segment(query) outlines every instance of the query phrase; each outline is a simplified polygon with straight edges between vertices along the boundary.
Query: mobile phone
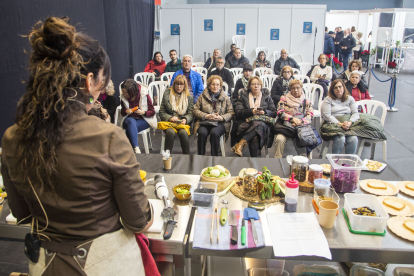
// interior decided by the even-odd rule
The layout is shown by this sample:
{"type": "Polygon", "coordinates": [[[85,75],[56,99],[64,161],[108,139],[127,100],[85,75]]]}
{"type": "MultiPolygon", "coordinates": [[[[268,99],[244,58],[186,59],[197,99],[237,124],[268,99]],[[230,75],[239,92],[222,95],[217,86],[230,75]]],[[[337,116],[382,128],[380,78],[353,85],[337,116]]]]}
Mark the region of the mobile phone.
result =
{"type": "Polygon", "coordinates": [[[177,120],[176,123],[182,123],[183,120],[177,120]]]}
{"type": "Polygon", "coordinates": [[[257,107],[257,110],[261,111],[265,110],[261,107],[257,107]]]}

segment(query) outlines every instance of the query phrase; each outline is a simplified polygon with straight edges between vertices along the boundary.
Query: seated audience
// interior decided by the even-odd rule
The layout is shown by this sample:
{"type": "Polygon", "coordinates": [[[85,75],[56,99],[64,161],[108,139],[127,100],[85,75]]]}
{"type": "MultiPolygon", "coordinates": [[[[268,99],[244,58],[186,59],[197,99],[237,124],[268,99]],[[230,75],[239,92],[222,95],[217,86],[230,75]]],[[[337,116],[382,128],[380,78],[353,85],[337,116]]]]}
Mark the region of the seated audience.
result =
{"type": "Polygon", "coordinates": [[[275,106],[277,106],[279,102],[281,97],[289,92],[289,86],[290,82],[294,79],[293,76],[293,71],[291,67],[289,66],[284,66],[280,73],[280,74],[273,83],[271,90],[271,96],[275,106]]]}
{"type": "Polygon", "coordinates": [[[331,66],[327,66],[326,64],[328,60],[327,56],[325,54],[321,54],[320,56],[319,54],[318,60],[321,64],[314,66],[310,76],[310,80],[314,83],[321,85],[323,89],[323,98],[325,98],[328,92],[328,87],[331,81],[333,75],[332,74],[332,68],[331,66]]]}
{"type": "Polygon", "coordinates": [[[196,102],[198,98],[204,90],[204,86],[202,78],[200,74],[191,69],[192,65],[192,56],[188,55],[184,55],[183,60],[183,68],[177,71],[176,71],[171,80],[171,86],[172,86],[174,79],[179,75],[184,75],[186,78],[188,86],[188,90],[193,97],[194,104],[196,102]]]}
{"type": "Polygon", "coordinates": [[[257,76],[253,76],[248,80],[247,89],[241,89],[240,97],[236,103],[235,109],[237,122],[234,123],[233,128],[237,129],[236,135],[238,143],[232,147],[232,151],[239,156],[242,156],[243,149],[248,145],[251,157],[257,157],[259,151],[263,146],[267,146],[267,143],[270,131],[270,127],[266,120],[276,116],[276,109],[273,103],[269,90],[266,88],[262,88],[263,86],[261,79],[257,76]],[[264,115],[262,116],[254,116],[256,115],[264,115]]]}
{"type": "Polygon", "coordinates": [[[251,65],[249,64],[245,64],[243,68],[243,77],[242,77],[236,81],[235,88],[233,92],[232,99],[233,105],[237,101],[239,97],[239,93],[240,89],[244,88],[245,90],[247,87],[247,85],[250,78],[253,70],[251,65]]]}
{"type": "Polygon", "coordinates": [[[230,49],[232,50],[228,53],[227,53],[225,57],[225,61],[227,62],[227,61],[230,57],[234,55],[234,52],[236,48],[236,44],[232,43],[230,49]]]}
{"type": "Polygon", "coordinates": [[[217,58],[219,58],[221,54],[221,51],[218,49],[214,49],[213,56],[208,59],[205,63],[203,67],[207,69],[209,74],[213,68],[216,68],[216,62],[217,58]]]}
{"type": "Polygon", "coordinates": [[[167,63],[164,73],[173,72],[175,72],[181,69],[182,68],[182,64],[180,59],[177,58],[177,54],[176,50],[172,49],[173,50],[170,50],[169,54],[171,61],[167,63]]]}
{"type": "Polygon", "coordinates": [[[189,141],[190,129],[190,125],[193,119],[193,99],[189,92],[186,78],[182,75],[178,75],[175,79],[172,86],[165,90],[159,112],[160,117],[162,122],[158,122],[158,127],[164,131],[165,135],[165,150],[172,152],[175,134],[178,134],[180,141],[183,154],[190,154],[190,146],[189,141]],[[170,122],[173,124],[165,124],[165,122],[170,122]]]}
{"type": "Polygon", "coordinates": [[[288,57],[288,53],[286,49],[282,49],[280,58],[277,60],[276,61],[274,67],[274,74],[279,75],[282,70],[283,67],[285,66],[289,66],[300,70],[300,67],[295,60],[290,57],[288,57]]]}
{"type": "Polygon", "coordinates": [[[236,48],[234,52],[234,55],[228,59],[225,66],[230,69],[233,68],[244,68],[242,67],[246,64],[249,64],[249,59],[248,59],[241,54],[241,50],[240,48],[236,48]]]}
{"type": "Polygon", "coordinates": [[[347,68],[348,66],[349,59],[352,57],[353,49],[356,45],[356,43],[355,38],[350,35],[350,32],[347,28],[344,32],[344,36],[341,40],[339,44],[341,48],[341,55],[343,64],[343,68],[347,68]]]}
{"type": "Polygon", "coordinates": [[[271,64],[269,60],[266,60],[266,56],[264,51],[260,51],[256,59],[253,63],[253,69],[260,68],[271,68],[271,64]]]}
{"type": "Polygon", "coordinates": [[[157,129],[157,120],[155,116],[155,111],[149,94],[148,93],[148,87],[144,85],[140,85],[132,79],[126,79],[121,85],[121,114],[124,118],[122,124],[128,138],[136,154],[137,153],[141,153],[138,143],[138,133],[150,127],[157,129]]]}
{"type": "Polygon", "coordinates": [[[232,74],[231,73],[228,69],[224,67],[224,60],[222,57],[218,57],[216,60],[216,68],[209,72],[208,77],[215,75],[220,76],[224,82],[228,85],[228,93],[234,87],[234,83],[232,74]]]}
{"type": "Polygon", "coordinates": [[[99,96],[98,98],[98,102],[100,102],[101,106],[106,110],[109,116],[106,120],[111,121],[109,122],[114,123],[114,117],[116,110],[117,106],[117,102],[115,96],[114,97],[115,92],[114,85],[112,81],[113,80],[110,80],[106,88],[101,91],[99,96]]]}
{"type": "MultiPolygon", "coordinates": [[[[286,144],[287,138],[297,138],[297,136],[295,128],[299,126],[311,124],[313,117],[313,110],[312,103],[308,100],[305,99],[305,95],[303,91],[303,83],[299,80],[294,79],[289,83],[289,92],[285,95],[281,96],[277,109],[278,120],[274,128],[272,128],[272,135],[276,135],[275,147],[276,149],[275,158],[282,158],[283,152],[286,144]]],[[[297,153],[297,155],[308,156],[310,152],[306,147],[299,147],[296,141],[293,142],[297,153]]]]}
{"type": "MultiPolygon", "coordinates": [[[[328,124],[337,124],[345,131],[350,129],[351,125],[359,119],[359,115],[357,105],[353,97],[349,93],[342,80],[338,79],[333,81],[330,87],[328,95],[322,103],[321,110],[321,114],[324,121],[323,125],[328,124]],[[337,118],[344,115],[350,115],[349,119],[342,121],[338,120],[337,118]]],[[[324,136],[324,134],[321,130],[323,140],[331,139],[333,140],[332,151],[333,154],[337,154],[341,153],[345,145],[345,154],[355,154],[358,146],[358,138],[354,135],[347,136],[343,135],[336,135],[329,137],[324,136]]]]}
{"type": "MultiPolygon", "coordinates": [[[[350,81],[346,82],[345,85],[346,89],[349,91],[351,95],[355,100],[357,102],[361,100],[369,100],[371,99],[370,95],[368,91],[361,82],[361,77],[359,71],[355,71],[350,73],[350,81]]],[[[363,112],[362,107],[358,107],[358,112],[363,112]]]]}
{"type": "Polygon", "coordinates": [[[154,57],[147,65],[144,70],[144,72],[149,72],[154,74],[155,76],[155,80],[160,80],[161,75],[163,74],[165,69],[166,65],[165,61],[161,58],[163,58],[161,53],[160,52],[156,52],[154,55],[154,57]]]}
{"type": "Polygon", "coordinates": [[[360,72],[361,80],[360,79],[361,85],[365,87],[365,89],[368,89],[368,85],[366,79],[365,80],[365,75],[362,71],[362,65],[361,61],[357,60],[352,60],[349,64],[348,69],[340,75],[339,74],[338,79],[342,79],[345,82],[349,81],[350,79],[351,72],[358,71],[360,72]]]}
{"type": "Polygon", "coordinates": [[[232,120],[234,113],[232,105],[229,98],[222,88],[223,82],[219,76],[214,76],[214,75],[207,79],[207,86],[200,97],[198,99],[194,107],[193,114],[195,118],[194,132],[198,133],[197,145],[198,151],[198,155],[205,155],[207,138],[210,134],[211,154],[213,156],[218,156],[220,145],[220,137],[225,135],[225,142],[229,135],[232,120]]]}

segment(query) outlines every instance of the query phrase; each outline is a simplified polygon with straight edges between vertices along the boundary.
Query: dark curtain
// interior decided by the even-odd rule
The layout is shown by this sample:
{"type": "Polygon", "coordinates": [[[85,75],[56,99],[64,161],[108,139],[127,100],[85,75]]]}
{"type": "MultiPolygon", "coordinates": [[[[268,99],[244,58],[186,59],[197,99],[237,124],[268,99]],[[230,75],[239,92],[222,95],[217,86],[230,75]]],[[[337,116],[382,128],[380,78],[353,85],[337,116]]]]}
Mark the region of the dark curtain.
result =
{"type": "Polygon", "coordinates": [[[154,35],[154,27],[155,7],[154,0],[90,0],[86,1],[76,0],[69,1],[55,0],[15,0],[11,1],[0,1],[0,23],[1,29],[0,52],[0,134],[1,138],[6,129],[14,123],[17,103],[20,98],[25,92],[25,86],[23,81],[28,80],[28,73],[26,69],[28,64],[28,59],[31,48],[27,39],[20,36],[27,34],[35,23],[40,20],[44,20],[49,16],[68,16],[77,29],[83,31],[100,42],[107,52],[111,60],[112,68],[112,79],[114,83],[118,102],[119,104],[119,93],[118,89],[120,82],[127,78],[133,78],[134,74],[143,71],[148,61],[152,58],[154,35]]]}

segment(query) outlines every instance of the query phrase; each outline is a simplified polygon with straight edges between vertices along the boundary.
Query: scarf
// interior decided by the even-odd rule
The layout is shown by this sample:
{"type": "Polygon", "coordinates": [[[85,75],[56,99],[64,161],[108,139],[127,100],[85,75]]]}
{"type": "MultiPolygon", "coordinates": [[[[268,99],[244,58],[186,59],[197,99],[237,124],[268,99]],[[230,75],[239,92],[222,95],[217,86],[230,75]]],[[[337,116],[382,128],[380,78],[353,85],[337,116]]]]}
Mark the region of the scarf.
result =
{"type": "Polygon", "coordinates": [[[283,93],[286,95],[289,91],[289,86],[290,82],[294,79],[293,78],[292,76],[289,80],[286,80],[286,79],[282,77],[283,82],[282,85],[283,93]]]}
{"type": "Polygon", "coordinates": [[[221,91],[221,90],[216,93],[214,93],[209,90],[207,91],[209,91],[209,95],[210,95],[213,107],[213,112],[217,112],[217,110],[216,103],[220,95],[221,91]]]}
{"type": "Polygon", "coordinates": [[[246,76],[244,76],[241,78],[242,82],[242,83],[245,89],[246,89],[248,81],[249,80],[244,77],[246,76]]]}
{"type": "Polygon", "coordinates": [[[250,108],[260,107],[262,95],[262,93],[261,91],[257,97],[256,96],[256,101],[254,101],[254,98],[251,91],[249,94],[249,104],[250,108]]]}
{"type": "Polygon", "coordinates": [[[294,110],[294,113],[290,114],[293,115],[297,114],[301,111],[299,110],[301,105],[305,99],[305,96],[303,92],[302,93],[300,97],[298,98],[294,97],[290,92],[287,94],[286,95],[286,104],[294,110]]]}
{"type": "Polygon", "coordinates": [[[187,110],[188,104],[188,99],[182,92],[181,94],[175,93],[174,93],[171,88],[169,98],[173,111],[177,113],[177,114],[181,116],[185,114],[187,110]]]}
{"type": "Polygon", "coordinates": [[[100,94],[98,98],[98,100],[102,105],[102,102],[106,100],[107,96],[108,96],[107,93],[102,93],[104,94],[100,94]]]}
{"type": "Polygon", "coordinates": [[[325,66],[322,66],[320,63],[319,67],[322,69],[326,68],[326,63],[325,66]]]}

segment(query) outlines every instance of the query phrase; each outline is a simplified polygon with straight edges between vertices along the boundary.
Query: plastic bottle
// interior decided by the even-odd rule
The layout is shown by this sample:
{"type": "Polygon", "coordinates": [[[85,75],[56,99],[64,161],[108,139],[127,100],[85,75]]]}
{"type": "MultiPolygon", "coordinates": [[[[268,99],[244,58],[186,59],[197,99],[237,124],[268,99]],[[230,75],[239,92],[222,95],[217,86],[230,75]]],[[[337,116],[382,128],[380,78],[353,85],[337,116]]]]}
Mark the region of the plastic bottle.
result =
{"type": "Polygon", "coordinates": [[[299,187],[299,182],[295,179],[294,178],[295,176],[293,172],[291,178],[286,183],[285,207],[285,212],[296,212],[297,210],[298,197],[299,187]]]}

